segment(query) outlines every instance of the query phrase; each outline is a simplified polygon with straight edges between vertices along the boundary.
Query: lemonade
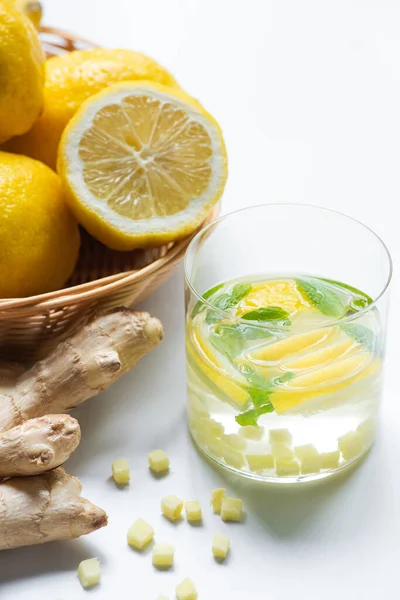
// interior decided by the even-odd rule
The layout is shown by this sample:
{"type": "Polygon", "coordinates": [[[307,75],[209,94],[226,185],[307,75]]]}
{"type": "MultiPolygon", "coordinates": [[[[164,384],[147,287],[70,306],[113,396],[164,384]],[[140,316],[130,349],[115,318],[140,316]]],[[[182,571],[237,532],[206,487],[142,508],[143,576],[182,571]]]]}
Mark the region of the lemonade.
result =
{"type": "Polygon", "coordinates": [[[354,461],[367,451],[374,439],[381,386],[382,325],[379,312],[368,295],[348,284],[310,276],[285,274],[271,278],[267,275],[241,278],[222,283],[203,293],[201,300],[188,307],[187,329],[188,408],[189,425],[194,440],[210,457],[227,467],[252,477],[270,480],[290,481],[323,477],[354,461]]]}

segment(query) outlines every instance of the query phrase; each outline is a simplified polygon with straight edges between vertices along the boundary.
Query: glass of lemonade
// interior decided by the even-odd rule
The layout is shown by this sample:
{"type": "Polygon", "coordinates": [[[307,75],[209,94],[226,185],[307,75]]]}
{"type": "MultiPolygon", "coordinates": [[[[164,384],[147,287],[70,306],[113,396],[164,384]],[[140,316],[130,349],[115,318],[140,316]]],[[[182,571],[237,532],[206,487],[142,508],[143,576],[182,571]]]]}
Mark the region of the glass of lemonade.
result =
{"type": "Polygon", "coordinates": [[[389,252],[378,236],[356,220],[336,212],[312,206],[290,204],[270,204],[242,210],[220,218],[199,232],[190,245],[185,258],[186,307],[187,384],[189,426],[194,441],[207,456],[228,469],[255,479],[278,482],[306,481],[328,476],[348,466],[366,453],[374,441],[381,393],[387,304],[392,267],[389,252]]]}

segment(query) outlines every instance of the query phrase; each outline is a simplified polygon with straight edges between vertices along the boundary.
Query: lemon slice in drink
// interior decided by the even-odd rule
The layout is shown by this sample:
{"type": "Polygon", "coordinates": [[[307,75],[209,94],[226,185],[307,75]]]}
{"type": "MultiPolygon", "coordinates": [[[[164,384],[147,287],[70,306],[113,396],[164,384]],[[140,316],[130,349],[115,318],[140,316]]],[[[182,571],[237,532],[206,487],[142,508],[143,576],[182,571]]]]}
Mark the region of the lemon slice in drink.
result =
{"type": "Polygon", "coordinates": [[[247,313],[260,308],[270,306],[279,307],[285,310],[291,315],[300,311],[313,308],[311,304],[302,295],[298,289],[296,282],[293,280],[275,280],[252,284],[252,289],[239,304],[237,309],[236,316],[241,316],[247,313]]]}
{"type": "Polygon", "coordinates": [[[238,378],[238,374],[230,364],[228,360],[223,357],[217,357],[212,348],[203,336],[199,327],[195,326],[191,333],[191,339],[187,346],[189,355],[203,375],[207,378],[235,403],[242,406],[249,400],[249,393],[231,379],[234,377],[238,378]]]}
{"type": "Polygon", "coordinates": [[[64,181],[70,205],[80,223],[96,238],[109,247],[119,250],[158,245],[182,238],[194,231],[202,222],[212,206],[216,204],[222,194],[227,176],[227,161],[225,147],[220,127],[199,103],[181,90],[146,81],[116,83],[86,101],[71,120],[65,130],[60,143],[58,161],[58,171],[64,181]]]}

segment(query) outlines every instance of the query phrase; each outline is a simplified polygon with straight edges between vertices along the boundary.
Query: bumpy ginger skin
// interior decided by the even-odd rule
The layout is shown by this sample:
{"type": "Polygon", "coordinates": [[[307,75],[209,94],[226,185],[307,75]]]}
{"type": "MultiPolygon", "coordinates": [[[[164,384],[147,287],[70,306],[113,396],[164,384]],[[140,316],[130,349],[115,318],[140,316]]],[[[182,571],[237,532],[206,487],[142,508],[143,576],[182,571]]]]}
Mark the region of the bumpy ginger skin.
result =
{"type": "Polygon", "coordinates": [[[43,474],[32,477],[22,477],[9,479],[0,483],[0,550],[42,543],[57,540],[73,539],[92,532],[107,524],[107,516],[104,511],[80,496],[81,490],[81,485],[78,479],[69,475],[61,467],[43,474]]]}
{"type": "Polygon", "coordinates": [[[9,385],[2,385],[0,391],[0,432],[9,430],[29,419],[53,413],[62,413],[70,410],[108,387],[121,376],[131,369],[142,357],[160,342],[163,336],[163,329],[160,322],[145,312],[136,312],[122,307],[96,316],[87,324],[58,345],[48,357],[40,361],[9,385]]]}
{"type": "Polygon", "coordinates": [[[79,444],[81,436],[80,428],[77,420],[68,415],[49,415],[29,420],[0,435],[0,478],[39,474],[62,465],[69,457],[79,444]]]}

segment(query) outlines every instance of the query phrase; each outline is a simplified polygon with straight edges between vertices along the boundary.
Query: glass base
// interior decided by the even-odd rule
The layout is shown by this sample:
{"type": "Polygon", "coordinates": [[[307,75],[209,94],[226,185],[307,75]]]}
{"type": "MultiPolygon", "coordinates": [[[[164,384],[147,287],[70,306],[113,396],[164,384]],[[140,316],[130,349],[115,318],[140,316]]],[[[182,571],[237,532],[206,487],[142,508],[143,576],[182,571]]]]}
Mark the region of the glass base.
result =
{"type": "Polygon", "coordinates": [[[323,480],[341,474],[346,471],[358,466],[363,460],[372,448],[373,443],[365,447],[362,453],[344,463],[337,468],[333,469],[326,469],[318,473],[302,474],[295,476],[283,476],[271,475],[241,470],[229,465],[222,460],[209,453],[206,448],[200,445],[192,434],[189,428],[192,440],[197,449],[212,463],[232,474],[241,476],[250,480],[265,483],[278,485],[283,484],[293,484],[314,482],[319,480],[323,480]]]}

